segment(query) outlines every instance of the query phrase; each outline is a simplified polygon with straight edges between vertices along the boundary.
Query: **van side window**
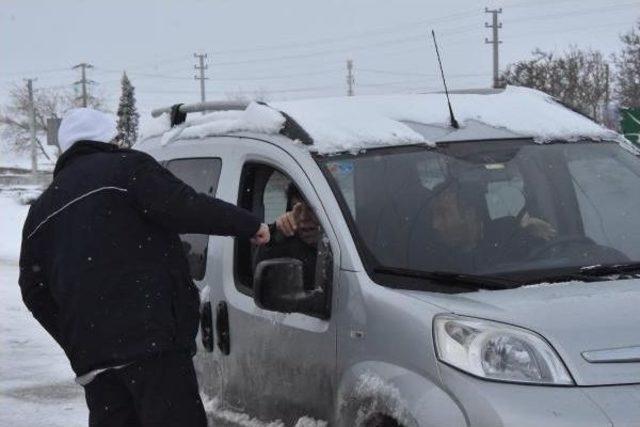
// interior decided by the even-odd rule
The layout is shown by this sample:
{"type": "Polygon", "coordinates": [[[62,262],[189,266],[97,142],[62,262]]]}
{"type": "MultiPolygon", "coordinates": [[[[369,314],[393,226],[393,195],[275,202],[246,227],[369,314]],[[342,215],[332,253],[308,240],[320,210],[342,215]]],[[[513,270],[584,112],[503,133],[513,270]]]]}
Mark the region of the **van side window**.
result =
{"type": "MultiPolygon", "coordinates": [[[[216,193],[221,170],[222,161],[218,158],[196,158],[192,159],[184,159],[170,160],[165,167],[177,177],[190,186],[197,192],[206,194],[213,197],[216,193]]],[[[189,264],[192,278],[195,280],[201,280],[205,277],[206,267],[207,251],[209,236],[197,234],[182,234],[181,238],[183,245],[189,264]]]]}
{"type": "Polygon", "coordinates": [[[251,163],[244,166],[240,183],[239,206],[249,210],[268,223],[273,234],[270,243],[263,247],[255,248],[247,241],[236,239],[236,285],[239,291],[253,296],[253,273],[259,262],[276,258],[296,258],[303,262],[304,290],[323,292],[328,296],[332,273],[332,256],[330,246],[322,228],[317,219],[313,210],[297,187],[288,176],[269,166],[251,163]],[[276,225],[277,219],[288,212],[298,218],[298,229],[293,236],[286,236],[276,225]]]}

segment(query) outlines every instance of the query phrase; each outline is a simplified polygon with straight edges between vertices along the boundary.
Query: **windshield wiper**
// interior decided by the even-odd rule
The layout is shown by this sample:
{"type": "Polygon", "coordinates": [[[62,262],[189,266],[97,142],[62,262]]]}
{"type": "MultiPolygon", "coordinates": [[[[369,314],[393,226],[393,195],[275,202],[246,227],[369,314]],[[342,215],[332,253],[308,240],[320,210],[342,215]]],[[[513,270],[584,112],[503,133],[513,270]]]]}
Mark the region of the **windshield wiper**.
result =
{"type": "Polygon", "coordinates": [[[464,285],[469,285],[474,288],[495,289],[505,289],[514,288],[522,285],[523,283],[500,277],[493,276],[475,275],[462,273],[443,271],[424,271],[390,267],[374,267],[374,273],[386,274],[417,278],[464,285]]]}
{"type": "Polygon", "coordinates": [[[617,264],[599,265],[587,266],[580,268],[580,274],[590,276],[602,276],[619,274],[630,273],[635,273],[640,272],[640,262],[635,262],[631,263],[623,263],[617,264]]]}
{"type": "Polygon", "coordinates": [[[534,280],[527,281],[527,284],[533,284],[547,282],[551,283],[572,281],[593,282],[602,281],[602,277],[610,275],[623,274],[640,273],[640,263],[627,263],[603,265],[584,266],[573,270],[558,273],[553,275],[536,277],[534,280]]]}

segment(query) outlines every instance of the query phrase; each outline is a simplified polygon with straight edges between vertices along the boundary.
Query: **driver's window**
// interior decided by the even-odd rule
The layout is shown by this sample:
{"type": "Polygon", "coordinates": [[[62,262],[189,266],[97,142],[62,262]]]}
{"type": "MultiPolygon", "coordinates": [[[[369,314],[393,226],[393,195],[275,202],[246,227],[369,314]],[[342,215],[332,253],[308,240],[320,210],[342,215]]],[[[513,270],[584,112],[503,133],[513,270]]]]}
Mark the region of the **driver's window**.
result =
{"type": "Polygon", "coordinates": [[[322,292],[328,295],[332,274],[332,256],[328,241],[313,209],[295,183],[286,175],[272,167],[260,164],[251,163],[244,166],[242,173],[239,205],[253,212],[269,225],[271,233],[271,241],[263,247],[253,247],[246,241],[236,240],[236,269],[237,287],[241,292],[252,295],[253,275],[256,267],[260,262],[276,258],[294,258],[303,262],[304,289],[311,292],[322,292]]]}

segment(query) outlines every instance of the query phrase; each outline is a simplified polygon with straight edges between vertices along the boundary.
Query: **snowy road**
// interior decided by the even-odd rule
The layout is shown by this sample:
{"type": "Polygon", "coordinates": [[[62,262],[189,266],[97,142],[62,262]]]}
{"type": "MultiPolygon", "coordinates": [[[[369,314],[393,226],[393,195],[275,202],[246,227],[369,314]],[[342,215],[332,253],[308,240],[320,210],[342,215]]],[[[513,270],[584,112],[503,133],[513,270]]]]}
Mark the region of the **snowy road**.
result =
{"type": "Polygon", "coordinates": [[[0,339],[0,426],[39,426],[64,427],[87,426],[88,413],[84,401],[83,389],[72,381],[74,376],[62,351],[55,342],[39,325],[22,303],[17,281],[18,277],[18,266],[14,263],[0,260],[0,339]]]}

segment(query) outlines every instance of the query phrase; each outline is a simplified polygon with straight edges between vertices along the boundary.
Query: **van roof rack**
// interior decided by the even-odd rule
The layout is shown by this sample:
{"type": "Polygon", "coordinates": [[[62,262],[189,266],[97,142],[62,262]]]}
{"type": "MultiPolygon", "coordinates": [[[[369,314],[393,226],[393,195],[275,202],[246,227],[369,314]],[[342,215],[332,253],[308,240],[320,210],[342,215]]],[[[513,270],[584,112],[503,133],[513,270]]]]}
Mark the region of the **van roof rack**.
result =
{"type": "MultiPolygon", "coordinates": [[[[188,113],[217,111],[244,110],[248,107],[249,102],[245,101],[208,101],[191,104],[184,104],[180,103],[167,107],[155,109],[151,112],[152,117],[156,118],[165,113],[169,113],[171,128],[184,122],[188,113]]],[[[309,134],[289,115],[279,110],[285,119],[284,125],[280,131],[280,134],[293,140],[297,140],[301,142],[305,145],[313,145],[313,140],[309,134]]],[[[256,102],[259,104],[272,108],[266,102],[256,102]]]]}
{"type": "Polygon", "coordinates": [[[238,110],[242,110],[246,109],[249,103],[245,101],[209,101],[205,102],[202,102],[190,104],[175,104],[169,107],[160,108],[152,110],[151,115],[155,118],[165,113],[171,113],[174,107],[178,106],[179,112],[184,114],[196,112],[215,111],[238,110]]]}

